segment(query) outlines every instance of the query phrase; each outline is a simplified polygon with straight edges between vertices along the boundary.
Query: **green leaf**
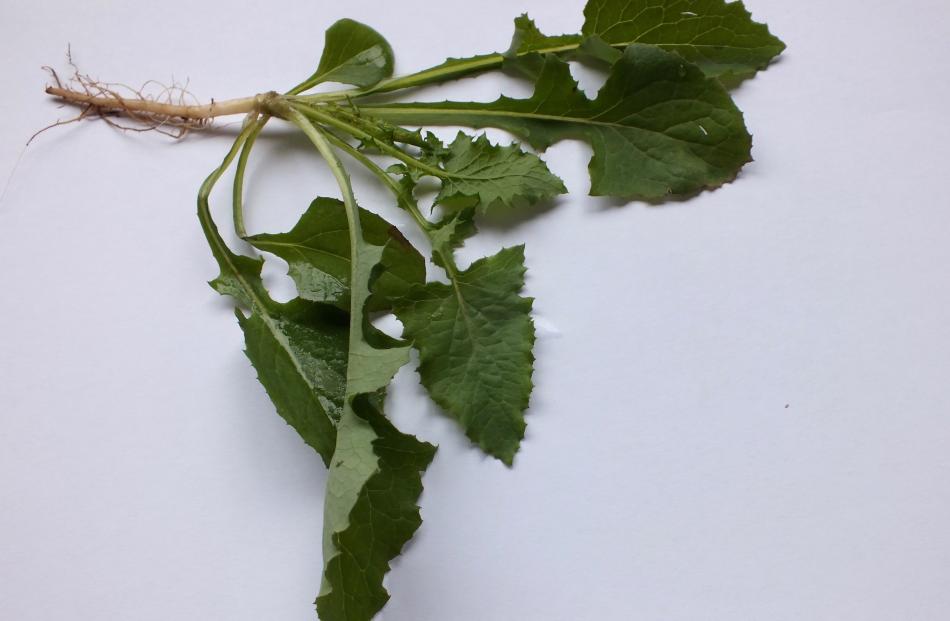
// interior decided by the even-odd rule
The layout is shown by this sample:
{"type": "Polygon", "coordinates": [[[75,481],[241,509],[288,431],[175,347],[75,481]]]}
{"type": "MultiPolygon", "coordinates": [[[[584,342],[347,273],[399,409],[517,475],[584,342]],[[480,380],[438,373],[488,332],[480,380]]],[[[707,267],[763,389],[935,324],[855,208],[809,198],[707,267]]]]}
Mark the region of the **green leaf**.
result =
{"type": "Polygon", "coordinates": [[[389,43],[377,32],[368,26],[350,19],[341,19],[333,24],[326,32],[325,45],[317,71],[307,83],[308,88],[323,82],[335,82],[353,85],[364,88],[370,87],[392,75],[394,66],[394,55],[389,43]]]}
{"type": "MultiPolygon", "coordinates": [[[[473,207],[452,211],[436,224],[430,224],[422,217],[413,194],[415,178],[407,168],[396,169],[403,177],[398,183],[377,167],[378,173],[397,196],[398,202],[421,222],[432,246],[434,263],[445,269],[451,285],[433,284],[416,288],[396,304],[396,314],[405,323],[405,333],[414,339],[423,359],[420,369],[422,381],[436,401],[451,415],[461,421],[469,436],[489,453],[511,464],[524,432],[523,415],[531,390],[533,327],[530,317],[531,300],[517,296],[523,285],[523,248],[512,249],[478,262],[461,273],[455,264],[453,252],[476,232],[473,207]],[[514,371],[512,376],[499,382],[491,376],[493,363],[514,371]],[[485,318],[498,319],[497,326],[484,324],[485,318]]],[[[427,147],[433,153],[440,153],[441,143],[430,137],[427,147]]]]}
{"type": "Polygon", "coordinates": [[[582,33],[546,36],[526,14],[516,19],[513,41],[507,52],[455,59],[412,75],[392,80],[393,52],[383,37],[365,25],[344,18],[329,28],[317,72],[285,94],[258,96],[243,129],[222,164],[206,180],[199,192],[199,217],[221,271],[211,286],[236,300],[248,356],[281,416],[318,452],[329,467],[323,536],[324,570],[316,605],[322,621],[370,621],[390,598],[382,584],[391,562],[422,523],[418,504],[424,473],[437,449],[396,429],[383,413],[386,388],[408,359],[411,344],[419,349],[419,376],[432,397],[483,450],[511,466],[525,432],[524,414],[532,389],[534,330],[531,299],[524,296],[524,247],[507,248],[460,271],[453,252],[475,233],[475,211],[549,199],[567,190],[536,155],[460,133],[449,146],[397,124],[436,124],[502,128],[541,150],[563,139],[583,139],[591,145],[591,194],[654,199],[715,187],[732,179],[750,158],[751,140],[740,113],[718,80],[755,74],[783,50],[785,45],[752,19],[741,3],[718,0],[589,0],[582,33]],[[272,116],[290,122],[306,134],[330,168],[345,200],[317,199],[290,232],[247,238],[256,248],[284,257],[301,296],[286,304],[274,302],[261,280],[262,259],[233,254],[221,238],[207,208],[211,189],[238,157],[234,190],[234,225],[243,237],[241,197],[248,156],[260,130],[272,116]],[[368,104],[357,108],[352,100],[502,68],[519,71],[535,83],[535,93],[525,100],[502,97],[491,103],[368,104]],[[445,270],[450,284],[426,283],[424,259],[391,224],[359,207],[334,145],[363,163],[387,185],[432,243],[433,261],[445,270]],[[607,82],[593,101],[580,91],[566,61],[580,58],[600,61],[610,67],[607,82]],[[422,215],[413,191],[423,176],[435,176],[442,184],[435,201],[444,215],[437,224],[422,215]],[[372,327],[372,313],[391,309],[403,322],[408,341],[391,338],[372,327]],[[353,89],[296,97],[311,87],[329,80],[357,86],[353,89]],[[399,160],[387,173],[367,156],[369,151],[399,160]]]}
{"type": "MultiPolygon", "coordinates": [[[[270,252],[287,261],[289,268],[288,272],[295,282],[300,296],[308,300],[333,304],[346,311],[350,308],[349,285],[351,267],[349,230],[344,204],[339,200],[321,197],[314,200],[295,226],[289,232],[278,234],[262,234],[249,237],[247,241],[260,250],[270,252]]],[[[372,310],[382,310],[388,307],[391,300],[403,296],[413,284],[425,283],[425,260],[395,227],[379,216],[364,209],[360,209],[360,218],[364,236],[372,244],[385,247],[381,262],[384,270],[375,283],[372,310]]]]}
{"type": "Polygon", "coordinates": [[[586,19],[581,32],[588,37],[598,37],[612,46],[622,48],[635,43],[653,44],[677,53],[697,65],[708,75],[716,77],[731,74],[737,76],[749,75],[766,66],[785,49],[785,44],[770,33],[768,27],[753,20],[741,1],[729,2],[722,0],[589,0],[584,11],[586,19]]]}
{"type": "Polygon", "coordinates": [[[631,45],[612,67],[608,80],[592,102],[579,90],[566,62],[550,54],[546,59],[533,97],[521,100],[503,97],[492,103],[451,102],[399,104],[369,104],[362,107],[364,113],[399,123],[463,125],[505,129],[541,149],[565,138],[583,138],[593,146],[594,155],[590,163],[591,194],[656,200],[671,194],[685,194],[718,186],[733,179],[743,165],[751,160],[751,140],[739,111],[722,85],[677,55],[649,45],[631,45]]]}
{"type": "Polygon", "coordinates": [[[586,18],[581,34],[544,35],[526,14],[516,18],[514,35],[509,49],[501,54],[485,54],[464,58],[451,58],[441,65],[380,84],[371,92],[386,92],[452,80],[506,67],[515,70],[532,79],[537,77],[541,69],[544,55],[555,54],[568,58],[584,56],[612,63],[627,46],[639,43],[656,45],[677,53],[694,63],[711,77],[746,77],[765,67],[785,49],[785,44],[769,32],[767,25],[753,21],[741,1],[711,0],[589,0],[584,12],[586,18]]]}
{"type": "MultiPolygon", "coordinates": [[[[251,307],[251,316],[237,315],[246,337],[247,353],[280,414],[322,455],[329,468],[324,527],[324,579],[316,605],[324,621],[369,621],[389,598],[381,583],[390,563],[421,524],[417,502],[422,489],[421,475],[435,454],[435,447],[400,432],[381,414],[381,396],[397,370],[408,361],[408,346],[373,330],[364,311],[371,297],[370,284],[382,281],[382,261],[392,239],[384,247],[361,240],[351,257],[356,259],[353,305],[359,315],[354,318],[337,308],[300,299],[284,304],[274,303],[266,294],[260,276],[261,261],[233,254],[225,245],[206,211],[202,213],[202,223],[222,273],[212,284],[220,291],[234,296],[251,307]]],[[[330,215],[339,211],[335,201],[317,199],[305,219],[305,229],[317,237],[334,234],[339,224],[330,215]]],[[[359,219],[373,223],[379,219],[363,210],[359,219]]]]}
{"type": "MultiPolygon", "coordinates": [[[[421,379],[437,403],[462,423],[469,436],[487,452],[511,465],[524,431],[523,413],[531,391],[534,331],[530,316],[531,300],[518,296],[523,284],[523,247],[503,251],[496,256],[478,261],[467,270],[459,271],[452,252],[477,232],[473,220],[475,207],[450,211],[438,224],[425,224],[424,229],[432,245],[434,262],[444,268],[451,284],[434,283],[415,288],[396,304],[395,313],[404,323],[406,335],[414,339],[422,357],[421,379]],[[495,377],[493,364],[513,373],[502,379],[495,377]]],[[[399,184],[379,170],[403,207],[425,223],[413,196],[414,175],[404,167],[395,171],[403,175],[399,184]]],[[[442,156],[442,144],[430,136],[426,145],[430,153],[442,156]]]]}
{"type": "Polygon", "coordinates": [[[331,308],[297,299],[287,304],[276,304],[267,312],[253,312],[248,318],[237,312],[238,321],[245,335],[246,353],[258,373],[258,377],[279,413],[322,458],[328,466],[336,444],[336,423],[342,415],[346,370],[346,351],[348,334],[347,315],[331,308]]]}
{"type": "Polygon", "coordinates": [[[385,249],[361,239],[351,255],[355,264],[352,291],[352,307],[344,409],[339,423],[327,486],[324,521],[324,575],[317,606],[323,621],[369,621],[389,598],[381,583],[392,559],[419,526],[418,508],[415,503],[421,491],[421,472],[431,460],[434,448],[396,430],[383,417],[378,403],[395,373],[408,361],[409,347],[376,331],[370,324],[364,310],[370,297],[370,286],[385,249]]]}
{"type": "Polygon", "coordinates": [[[342,423],[339,430],[340,446],[331,465],[327,491],[325,555],[327,559],[324,583],[316,603],[322,621],[359,621],[371,619],[390,598],[381,583],[391,560],[396,557],[421,524],[417,502],[422,490],[421,475],[433,458],[436,447],[400,432],[381,414],[373,399],[363,395],[353,400],[353,415],[342,423]]]}
{"type": "Polygon", "coordinates": [[[269,297],[261,279],[262,260],[234,254],[225,244],[206,209],[199,212],[205,234],[221,271],[219,276],[210,283],[219,293],[231,296],[251,311],[247,317],[237,311],[238,321],[245,335],[247,355],[258,372],[258,377],[274,403],[278,412],[323,459],[328,466],[336,445],[336,423],[342,414],[347,360],[348,325],[346,315],[332,308],[298,299],[287,304],[278,304],[269,297]]]}
{"type": "Polygon", "coordinates": [[[435,200],[436,204],[454,207],[479,206],[483,212],[497,205],[512,207],[519,201],[533,203],[554,197],[567,191],[562,181],[551,173],[544,162],[534,154],[525,152],[516,144],[506,146],[492,145],[484,134],[474,139],[460,131],[456,138],[450,145],[435,156],[446,172],[441,189],[435,200]]]}
{"type": "Polygon", "coordinates": [[[317,606],[324,621],[368,621],[388,598],[381,584],[390,560],[418,527],[418,510],[415,503],[421,489],[420,473],[432,458],[432,448],[396,431],[382,417],[378,403],[393,376],[408,359],[409,345],[390,338],[372,328],[367,310],[373,283],[379,276],[385,247],[369,242],[362,231],[360,210],[355,201],[349,176],[331,146],[328,134],[291,108],[288,116],[310,139],[327,162],[340,188],[350,232],[350,311],[345,394],[327,486],[324,526],[324,575],[317,606]],[[368,549],[358,547],[365,544],[367,523],[372,536],[368,549]]]}
{"type": "Polygon", "coordinates": [[[519,295],[524,283],[524,248],[520,246],[506,249],[493,256],[476,261],[467,270],[450,274],[452,284],[433,283],[413,288],[408,297],[397,304],[396,313],[420,353],[419,377],[435,402],[460,423],[468,436],[486,452],[510,465],[524,435],[525,425],[523,417],[532,387],[534,328],[530,315],[532,300],[519,295]]]}

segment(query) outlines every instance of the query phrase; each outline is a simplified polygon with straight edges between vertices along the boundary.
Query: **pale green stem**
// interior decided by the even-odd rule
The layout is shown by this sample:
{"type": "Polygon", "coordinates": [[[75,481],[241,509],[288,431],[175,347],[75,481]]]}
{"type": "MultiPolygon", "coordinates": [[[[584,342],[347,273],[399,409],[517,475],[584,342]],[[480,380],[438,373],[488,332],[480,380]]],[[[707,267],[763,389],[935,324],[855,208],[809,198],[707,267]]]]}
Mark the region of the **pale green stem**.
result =
{"type": "MultiPolygon", "coordinates": [[[[383,80],[373,87],[364,90],[356,89],[309,95],[300,98],[314,102],[328,102],[352,99],[443,82],[501,68],[506,60],[506,54],[495,53],[455,61],[449,65],[443,64],[408,75],[383,80]]],[[[535,53],[543,54],[568,52],[579,48],[579,43],[569,43],[533,50],[517,56],[535,53]]],[[[302,89],[290,94],[297,94],[307,89],[302,89]]]]}
{"type": "MultiPolygon", "coordinates": [[[[500,54],[492,54],[458,62],[449,67],[437,66],[411,74],[383,80],[376,85],[365,90],[357,89],[350,89],[328,93],[321,93],[303,96],[301,99],[313,102],[330,102],[356,98],[426,85],[459,78],[472,74],[490,70],[500,68],[504,61],[504,56],[500,54]]],[[[305,82],[287,94],[294,95],[301,93],[315,85],[305,82]]]]}
{"type": "Polygon", "coordinates": [[[459,78],[468,75],[496,69],[501,67],[506,58],[501,54],[491,54],[473,58],[455,63],[449,67],[443,66],[437,66],[408,75],[389,79],[381,82],[375,87],[369,90],[365,94],[383,93],[431,84],[459,78]]]}
{"type": "Polygon", "coordinates": [[[360,140],[371,142],[384,153],[397,159],[408,165],[417,169],[429,175],[442,179],[448,176],[446,171],[426,164],[409,155],[398,148],[388,144],[369,132],[342,120],[332,115],[321,112],[318,108],[310,105],[299,105],[292,108],[311,119],[341,130],[360,140]]]}
{"type": "Polygon", "coordinates": [[[250,153],[258,136],[271,116],[265,115],[254,120],[251,124],[251,130],[248,134],[237,163],[233,187],[233,204],[232,209],[234,226],[237,235],[243,239],[247,237],[244,219],[243,204],[243,191],[245,172],[250,153]]]}
{"type": "Polygon", "coordinates": [[[393,193],[402,207],[409,213],[424,232],[428,235],[433,226],[431,222],[425,218],[414,201],[409,199],[405,195],[405,190],[399,186],[395,179],[371,159],[347,142],[329,133],[328,138],[339,148],[343,150],[362,164],[388,187],[393,193]]]}
{"type": "Polygon", "coordinates": [[[362,164],[388,187],[393,193],[400,204],[413,218],[430,242],[433,252],[438,254],[442,260],[446,272],[452,281],[455,282],[458,269],[451,248],[445,248],[435,242],[433,231],[434,226],[420,211],[415,201],[405,196],[406,190],[400,186],[389,174],[371,159],[354,147],[338,137],[328,134],[330,140],[362,164]]]}
{"type": "Polygon", "coordinates": [[[253,125],[246,122],[245,127],[236,139],[220,166],[213,171],[205,180],[199,190],[197,201],[198,205],[198,215],[203,231],[215,257],[220,261],[230,263],[229,268],[241,282],[250,299],[251,304],[256,307],[264,307],[265,303],[257,297],[252,286],[244,280],[238,267],[232,263],[231,252],[217,230],[210,212],[209,199],[212,190],[217,182],[238,155],[239,150],[253,130],[253,125]]]}
{"type": "Polygon", "coordinates": [[[213,171],[205,180],[201,186],[198,194],[199,214],[207,213],[210,222],[210,213],[208,202],[211,191],[217,182],[233,161],[238,154],[239,150],[253,130],[252,125],[248,124],[238,136],[220,166],[213,171]]]}

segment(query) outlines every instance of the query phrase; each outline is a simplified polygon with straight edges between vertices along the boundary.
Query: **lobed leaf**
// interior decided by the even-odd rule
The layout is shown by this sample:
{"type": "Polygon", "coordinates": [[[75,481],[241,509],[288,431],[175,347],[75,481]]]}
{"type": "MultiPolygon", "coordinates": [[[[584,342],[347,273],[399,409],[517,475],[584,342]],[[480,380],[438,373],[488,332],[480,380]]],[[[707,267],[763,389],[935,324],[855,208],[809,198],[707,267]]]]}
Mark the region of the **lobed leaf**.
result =
{"type": "Polygon", "coordinates": [[[355,236],[356,245],[350,248],[352,264],[350,334],[344,407],[338,428],[327,486],[324,523],[324,572],[321,590],[315,603],[324,621],[368,621],[389,599],[381,583],[391,561],[420,524],[416,502],[421,490],[421,473],[432,459],[434,448],[396,430],[382,415],[380,401],[393,376],[408,360],[409,345],[379,333],[370,325],[366,311],[372,284],[378,274],[385,248],[371,243],[361,236],[355,236]]]}
{"type": "MultiPolygon", "coordinates": [[[[320,453],[329,468],[324,526],[324,578],[316,604],[322,618],[328,621],[369,621],[389,598],[381,583],[390,563],[421,523],[417,501],[422,489],[421,474],[434,456],[435,447],[400,432],[381,414],[381,397],[396,371],[408,360],[408,345],[374,331],[365,313],[371,296],[370,286],[385,282],[383,260],[393,240],[392,232],[381,233],[380,218],[364,211],[358,212],[361,222],[367,222],[366,237],[385,240],[385,247],[360,238],[355,249],[347,242],[344,249],[350,253],[346,265],[355,268],[347,297],[352,299],[357,317],[331,306],[298,298],[284,305],[270,299],[261,279],[262,260],[233,254],[221,238],[204,202],[199,210],[203,228],[222,272],[211,286],[250,308],[250,315],[237,314],[247,342],[247,353],[280,414],[320,453]]],[[[288,237],[316,256],[324,256],[313,249],[339,247],[339,216],[342,206],[337,200],[317,199],[288,237]],[[306,244],[308,236],[326,243],[306,244]]],[[[276,244],[272,235],[261,243],[276,244]]]]}
{"type": "Polygon", "coordinates": [[[420,355],[419,376],[431,396],[485,452],[511,465],[525,433],[524,413],[532,390],[534,327],[531,317],[532,300],[524,296],[524,247],[507,248],[460,271],[453,253],[475,231],[475,210],[549,199],[567,190],[540,159],[516,145],[501,146],[460,133],[450,145],[388,123],[461,125],[501,128],[541,150],[562,139],[581,138],[592,145],[591,194],[653,199],[715,187],[732,179],[750,158],[751,140],[741,115],[717,78],[750,75],[766,66],[785,46],[738,3],[721,0],[588,0],[582,33],[548,36],[525,14],[516,19],[512,44],[506,52],[452,60],[409,77],[392,79],[393,53],[385,39],[370,27],[345,18],[330,26],[317,72],[287,94],[296,95],[321,82],[339,82],[363,88],[321,98],[278,100],[267,113],[293,120],[312,140],[333,170],[346,202],[318,197],[290,232],[252,236],[247,241],[286,260],[301,297],[283,305],[272,300],[261,280],[261,259],[237,255],[224,244],[208,212],[207,193],[236,153],[240,140],[199,193],[199,217],[222,273],[210,284],[248,310],[236,313],[247,343],[246,352],[280,415],[319,453],[329,468],[323,535],[324,571],[316,606],[323,621],[370,621],[390,598],[382,583],[391,563],[421,524],[418,505],[423,474],[437,449],[395,428],[382,412],[385,391],[398,369],[408,361],[410,342],[389,338],[370,325],[372,311],[394,310],[420,355]],[[356,205],[348,176],[329,145],[349,146],[320,126],[308,124],[303,111],[403,162],[389,170],[404,176],[400,182],[377,170],[430,237],[434,262],[445,269],[450,283],[426,283],[424,259],[392,225],[356,205]],[[488,103],[367,104],[360,108],[321,103],[443,81],[502,67],[520,72],[535,82],[535,93],[527,99],[502,98],[488,103]],[[599,59],[611,67],[606,82],[594,100],[581,93],[565,60],[581,57],[599,59]],[[428,174],[443,183],[435,201],[447,210],[441,222],[433,225],[420,214],[412,192],[416,182],[428,174]],[[418,160],[396,151],[398,142],[422,150],[418,160]]]}
{"type": "Polygon", "coordinates": [[[754,21],[740,0],[732,3],[725,0],[589,0],[584,10],[585,20],[580,35],[549,36],[542,33],[531,19],[524,14],[515,20],[515,36],[506,56],[520,67],[537,66],[536,55],[553,53],[571,56],[586,55],[612,64],[627,46],[639,43],[655,45],[678,54],[695,64],[711,77],[748,76],[765,67],[785,49],[785,44],[771,33],[766,25],[754,21]]]}
{"type": "Polygon", "coordinates": [[[581,32],[587,37],[597,37],[613,47],[622,49],[636,43],[656,45],[680,55],[698,66],[709,76],[746,76],[764,68],[785,49],[785,44],[771,33],[766,25],[754,22],[741,1],[731,2],[724,0],[589,0],[584,11],[586,19],[581,32]]]}
{"type": "Polygon", "coordinates": [[[541,149],[565,138],[582,138],[592,145],[594,154],[590,164],[591,194],[657,200],[672,194],[687,194],[732,180],[743,165],[751,160],[751,140],[741,114],[722,85],[679,56],[650,45],[630,45],[613,67],[597,98],[590,100],[579,90],[566,62],[552,55],[547,56],[538,79],[534,95],[528,99],[501,98],[491,103],[450,102],[399,104],[365,104],[364,113],[400,123],[462,125],[505,129],[541,149]]]}
{"type": "Polygon", "coordinates": [[[391,560],[396,557],[421,524],[417,502],[422,490],[421,474],[435,455],[435,447],[399,431],[383,416],[374,400],[364,395],[353,401],[353,415],[341,424],[339,431],[340,445],[330,469],[325,524],[325,556],[326,560],[323,586],[315,604],[323,621],[369,621],[385,604],[390,597],[381,583],[391,560]]]}
{"type": "Polygon", "coordinates": [[[531,203],[551,198],[567,191],[562,181],[550,172],[545,163],[535,155],[524,151],[516,144],[506,146],[492,145],[484,134],[474,139],[460,131],[455,140],[435,157],[446,172],[441,189],[435,200],[436,204],[454,207],[479,206],[483,212],[496,205],[511,207],[519,201],[531,203]]]}
{"type": "Polygon", "coordinates": [[[508,50],[500,54],[485,54],[464,58],[451,58],[437,67],[405,77],[387,81],[371,92],[386,92],[408,87],[443,82],[505,67],[519,72],[532,80],[539,75],[543,55],[556,54],[568,59],[585,56],[612,63],[617,59],[625,48],[634,44],[652,44],[676,53],[697,65],[710,77],[747,77],[764,68],[785,49],[785,44],[771,33],[766,25],[754,21],[741,1],[713,0],[589,0],[584,10],[585,20],[580,34],[545,35],[526,14],[516,18],[514,35],[508,50]]]}
{"type": "Polygon", "coordinates": [[[468,436],[486,452],[511,465],[525,431],[524,414],[532,387],[534,328],[530,315],[532,300],[519,295],[524,283],[524,248],[519,245],[475,262],[466,270],[449,274],[453,284],[429,283],[423,287],[414,287],[408,296],[396,306],[396,313],[420,353],[419,377],[435,402],[460,423],[468,436]]]}

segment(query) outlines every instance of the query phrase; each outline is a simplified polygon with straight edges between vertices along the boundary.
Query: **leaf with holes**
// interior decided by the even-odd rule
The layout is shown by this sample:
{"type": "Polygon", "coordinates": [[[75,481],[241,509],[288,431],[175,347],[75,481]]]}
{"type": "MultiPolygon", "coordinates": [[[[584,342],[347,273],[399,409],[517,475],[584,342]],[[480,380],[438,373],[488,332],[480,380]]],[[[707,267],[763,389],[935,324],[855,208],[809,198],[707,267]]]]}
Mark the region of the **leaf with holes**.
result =
{"type": "MultiPolygon", "coordinates": [[[[289,232],[277,234],[262,234],[251,236],[246,240],[260,250],[270,252],[287,261],[289,268],[288,272],[296,284],[299,296],[307,300],[329,303],[349,310],[349,283],[351,268],[349,229],[344,204],[340,200],[320,197],[314,200],[295,226],[289,232]]],[[[425,264],[422,256],[393,225],[374,213],[361,208],[360,217],[364,237],[372,244],[385,247],[381,262],[382,271],[375,283],[372,310],[382,310],[388,308],[392,300],[405,294],[411,286],[425,281],[425,264]]]]}

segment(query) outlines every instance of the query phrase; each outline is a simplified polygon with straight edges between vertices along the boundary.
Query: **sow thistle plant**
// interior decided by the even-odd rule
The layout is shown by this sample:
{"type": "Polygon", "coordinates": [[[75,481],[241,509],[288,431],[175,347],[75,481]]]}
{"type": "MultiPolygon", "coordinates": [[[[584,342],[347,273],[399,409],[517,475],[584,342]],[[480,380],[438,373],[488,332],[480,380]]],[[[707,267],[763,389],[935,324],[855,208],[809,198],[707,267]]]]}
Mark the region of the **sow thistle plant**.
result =
{"type": "Polygon", "coordinates": [[[460,269],[454,252],[477,231],[474,220],[479,211],[515,209],[566,193],[565,187],[538,156],[517,144],[495,145],[484,136],[460,133],[448,144],[418,126],[443,125],[503,129],[539,151],[565,138],[587,141],[594,152],[589,164],[592,195],[656,201],[691,194],[731,181],[750,159],[751,137],[725,86],[753,76],[783,51],[785,45],[752,19],[741,3],[718,0],[589,0],[580,34],[545,36],[526,15],[516,18],[513,41],[508,51],[457,59],[402,77],[393,77],[394,59],[390,44],[373,28],[344,18],[327,29],[322,57],[314,74],[282,95],[275,92],[205,105],[176,105],[120,96],[104,88],[48,88],[51,94],[100,114],[121,114],[157,125],[193,128],[215,117],[243,113],[247,118],[224,160],[207,178],[198,192],[198,219],[221,271],[210,286],[233,299],[249,358],[278,412],[320,456],[328,468],[323,535],[324,572],[315,607],[323,621],[370,620],[389,599],[382,582],[390,564],[421,524],[417,502],[435,447],[395,428],[383,412],[386,388],[413,348],[419,352],[419,379],[433,399],[484,452],[511,466],[525,432],[524,416],[532,388],[533,345],[532,300],[521,295],[525,275],[524,246],[509,247],[460,269]],[[316,197],[290,232],[249,236],[245,230],[242,200],[245,169],[259,133],[274,119],[291,124],[307,137],[336,179],[338,198],[316,197]],[[506,71],[534,84],[533,96],[523,99],[502,97],[492,102],[390,103],[375,96],[493,71],[506,71]],[[210,192],[233,165],[233,229],[254,248],[285,259],[299,296],[286,304],[273,300],[262,280],[263,258],[235,253],[223,240],[209,210],[210,192]],[[358,205],[342,155],[370,171],[409,215],[431,244],[433,263],[444,271],[447,282],[427,282],[425,257],[389,222],[358,205]],[[606,72],[606,82],[593,100],[580,90],[568,67],[571,60],[581,60],[606,72]],[[418,204],[418,185],[426,177],[436,180],[439,218],[429,219],[418,204]],[[382,313],[394,313],[405,329],[399,340],[374,328],[370,320],[382,313]],[[352,86],[344,90],[306,94],[327,81],[352,86]]]}

